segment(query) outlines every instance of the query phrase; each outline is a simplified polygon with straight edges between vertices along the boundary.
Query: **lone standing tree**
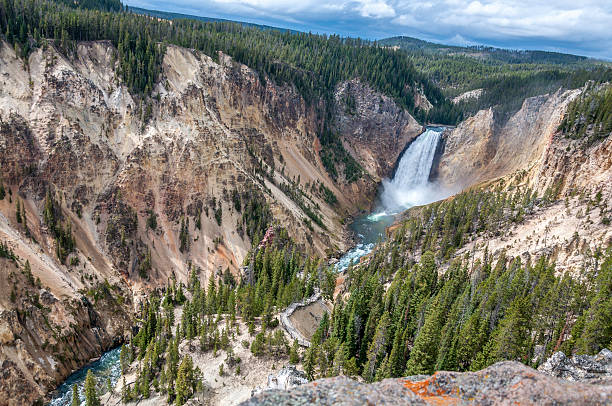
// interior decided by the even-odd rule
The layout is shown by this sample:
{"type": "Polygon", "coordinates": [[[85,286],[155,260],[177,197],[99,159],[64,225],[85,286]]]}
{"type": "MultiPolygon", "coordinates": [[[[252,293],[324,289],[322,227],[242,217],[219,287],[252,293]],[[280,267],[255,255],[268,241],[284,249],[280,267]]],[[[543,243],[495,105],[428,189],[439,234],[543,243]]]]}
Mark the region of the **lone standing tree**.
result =
{"type": "Polygon", "coordinates": [[[101,405],[96,389],[96,382],[95,378],[90,370],[89,370],[86,377],[84,390],[85,394],[86,406],[101,406],[101,405]]]}
{"type": "Polygon", "coordinates": [[[79,396],[77,384],[74,384],[72,387],[72,401],[71,406],[80,406],[81,404],[80,398],[79,396]]]}

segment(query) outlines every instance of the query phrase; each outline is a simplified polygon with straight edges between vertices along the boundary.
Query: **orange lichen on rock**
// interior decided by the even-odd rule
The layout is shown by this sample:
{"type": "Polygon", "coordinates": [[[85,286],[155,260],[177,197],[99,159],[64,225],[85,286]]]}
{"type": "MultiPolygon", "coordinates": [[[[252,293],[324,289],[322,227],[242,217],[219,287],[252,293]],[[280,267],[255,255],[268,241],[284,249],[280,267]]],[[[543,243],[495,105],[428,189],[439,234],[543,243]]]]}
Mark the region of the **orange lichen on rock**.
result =
{"type": "Polygon", "coordinates": [[[431,378],[421,381],[414,382],[406,379],[403,385],[414,393],[427,403],[427,404],[441,406],[454,405],[458,403],[458,398],[452,397],[447,394],[441,389],[436,389],[435,392],[430,391],[429,385],[435,381],[435,374],[431,378]]]}

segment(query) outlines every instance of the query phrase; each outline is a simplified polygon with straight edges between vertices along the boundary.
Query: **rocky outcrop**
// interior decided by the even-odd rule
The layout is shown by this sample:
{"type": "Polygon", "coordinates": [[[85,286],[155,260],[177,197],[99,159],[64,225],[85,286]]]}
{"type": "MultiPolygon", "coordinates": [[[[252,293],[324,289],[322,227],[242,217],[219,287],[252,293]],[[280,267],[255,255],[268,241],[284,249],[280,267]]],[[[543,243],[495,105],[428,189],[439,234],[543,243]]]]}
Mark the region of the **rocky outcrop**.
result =
{"type": "Polygon", "coordinates": [[[286,391],[275,390],[262,392],[241,405],[249,406],[314,404],[319,405],[363,405],[367,404],[384,405],[512,405],[516,404],[545,405],[604,405],[612,403],[612,385],[596,385],[566,381],[544,374],[517,362],[500,362],[478,372],[438,372],[431,376],[421,376],[383,380],[377,383],[369,384],[360,383],[345,377],[323,379],[286,391]]]}
{"type": "Polygon", "coordinates": [[[534,97],[525,100],[520,110],[507,120],[498,117],[493,108],[481,111],[461,123],[445,136],[445,148],[437,169],[437,180],[445,187],[466,187],[503,176],[520,169],[526,169],[542,156],[565,113],[568,104],[579,94],[580,90],[564,91],[560,90],[553,94],[534,97]]]}
{"type": "Polygon", "coordinates": [[[557,352],[550,357],[547,361],[538,367],[538,370],[549,375],[571,381],[612,385],[612,352],[608,349],[603,349],[600,353],[594,356],[584,355],[576,355],[568,358],[563,352],[557,352]]]}
{"type": "Polygon", "coordinates": [[[272,374],[268,375],[268,381],[266,386],[262,387],[258,387],[253,390],[252,396],[267,390],[286,390],[308,383],[308,380],[303,372],[298,370],[293,366],[285,366],[276,374],[272,374]]]}
{"type": "Polygon", "coordinates": [[[477,88],[479,89],[470,90],[460,94],[452,99],[452,102],[455,104],[472,99],[479,99],[482,95],[485,89],[481,88],[477,88]]]}
{"type": "Polygon", "coordinates": [[[357,79],[339,84],[335,92],[337,127],[342,137],[344,146],[363,167],[377,180],[392,176],[392,172],[399,157],[408,143],[419,135],[424,130],[412,116],[398,106],[390,97],[382,95],[376,92],[367,84],[357,79]]]}

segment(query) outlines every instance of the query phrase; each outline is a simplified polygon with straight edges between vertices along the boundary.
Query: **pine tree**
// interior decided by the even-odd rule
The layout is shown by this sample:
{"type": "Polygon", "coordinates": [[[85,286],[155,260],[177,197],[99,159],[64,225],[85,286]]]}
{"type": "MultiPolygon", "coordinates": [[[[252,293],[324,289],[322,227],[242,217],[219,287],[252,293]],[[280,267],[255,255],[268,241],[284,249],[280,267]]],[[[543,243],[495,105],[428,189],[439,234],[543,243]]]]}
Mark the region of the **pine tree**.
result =
{"type": "Polygon", "coordinates": [[[381,362],[383,357],[386,352],[386,347],[388,343],[387,332],[389,325],[389,316],[387,312],[385,312],[377,325],[375,334],[372,340],[367,353],[367,361],[364,367],[363,374],[364,379],[368,382],[372,382],[374,380],[376,371],[380,362],[381,362]]]}
{"type": "Polygon", "coordinates": [[[123,344],[120,353],[120,363],[121,369],[123,376],[126,372],[130,362],[129,358],[128,349],[127,345],[123,344]]]}
{"type": "Polygon", "coordinates": [[[19,225],[22,221],[21,214],[20,201],[18,198],[16,201],[16,220],[19,225]]]}
{"type": "Polygon", "coordinates": [[[459,336],[457,341],[458,345],[456,355],[456,359],[457,365],[460,370],[467,370],[486,342],[487,339],[486,330],[488,324],[488,320],[483,318],[480,312],[474,312],[460,331],[459,336]]]}
{"type": "Polygon", "coordinates": [[[584,317],[584,328],[581,335],[576,344],[578,351],[585,354],[593,354],[598,352],[607,346],[611,346],[612,332],[612,249],[610,249],[605,260],[602,263],[596,281],[596,293],[590,303],[590,307],[584,317]]]}
{"type": "Polygon", "coordinates": [[[389,367],[391,376],[396,377],[400,376],[402,374],[405,364],[405,344],[403,340],[403,330],[398,326],[396,328],[395,335],[392,347],[389,358],[389,367]]]}
{"type": "Polygon", "coordinates": [[[123,376],[122,387],[122,402],[124,403],[128,403],[131,399],[131,393],[130,388],[127,384],[125,378],[125,376],[123,376]]]}
{"type": "Polygon", "coordinates": [[[253,355],[258,356],[263,355],[264,351],[265,335],[266,334],[262,331],[255,336],[255,338],[251,344],[251,345],[250,349],[253,354],[253,355]]]}
{"type": "Polygon", "coordinates": [[[333,359],[332,368],[332,376],[336,376],[344,373],[346,360],[346,356],[347,348],[345,343],[342,343],[337,349],[333,359]]]}
{"type": "Polygon", "coordinates": [[[382,362],[376,372],[375,379],[375,381],[379,381],[391,377],[391,366],[389,360],[389,355],[387,354],[384,358],[382,362]]]}
{"type": "Polygon", "coordinates": [[[192,395],[193,381],[194,378],[193,373],[193,366],[191,357],[187,355],[183,359],[178,369],[176,381],[176,396],[175,403],[179,406],[183,405],[192,395]]]}
{"type": "Polygon", "coordinates": [[[86,377],[84,390],[86,403],[86,406],[101,406],[96,387],[96,380],[91,370],[88,370],[86,377]]]}
{"type": "Polygon", "coordinates": [[[309,348],[306,352],[303,365],[305,374],[309,380],[315,380],[315,369],[318,350],[317,346],[313,344],[309,348]]]}
{"type": "Polygon", "coordinates": [[[79,396],[77,384],[73,384],[72,389],[72,399],[71,406],[80,406],[81,404],[80,398],[79,396]]]}
{"type": "Polygon", "coordinates": [[[507,313],[501,321],[497,330],[492,339],[493,340],[492,351],[488,363],[492,363],[503,360],[517,360],[525,362],[527,359],[527,350],[529,343],[530,336],[529,323],[529,312],[532,310],[528,298],[519,297],[512,302],[507,313]]]}
{"type": "Polygon", "coordinates": [[[410,357],[406,366],[405,375],[410,375],[427,374],[431,373],[436,360],[441,330],[442,307],[439,303],[439,298],[438,296],[429,309],[423,326],[419,332],[415,340],[414,345],[410,353],[410,357]]]}
{"type": "Polygon", "coordinates": [[[294,365],[298,364],[300,360],[298,349],[298,343],[297,339],[295,339],[290,349],[289,356],[289,362],[294,365]]]}

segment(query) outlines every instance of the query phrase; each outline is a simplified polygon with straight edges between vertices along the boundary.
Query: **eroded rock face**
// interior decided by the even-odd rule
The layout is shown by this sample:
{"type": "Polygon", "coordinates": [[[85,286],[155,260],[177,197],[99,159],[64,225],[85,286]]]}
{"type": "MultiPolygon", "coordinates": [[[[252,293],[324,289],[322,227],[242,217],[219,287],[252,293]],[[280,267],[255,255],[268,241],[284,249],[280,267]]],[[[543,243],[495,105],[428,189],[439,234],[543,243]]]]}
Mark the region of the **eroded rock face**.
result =
{"type": "MultiPolygon", "coordinates": [[[[259,74],[221,54],[217,63],[202,53],[169,46],[162,65],[162,78],[153,93],[155,97],[144,101],[132,96],[120,82],[112,60],[113,48],[109,42],[79,43],[75,57],[67,58],[50,47],[31,53],[27,70],[7,44],[2,43],[2,74],[15,79],[0,90],[0,148],[3,172],[38,208],[47,188],[62,195],[66,208],[78,215],[73,219],[115,266],[131,277],[143,260],[147,246],[156,245],[152,258],[154,277],[165,280],[168,275],[162,270],[174,267],[186,272],[185,258],[206,271],[226,267],[236,272],[251,243],[238,226],[242,216],[232,207],[231,193],[261,194],[271,206],[275,218],[285,224],[294,238],[314,253],[323,254],[328,250],[347,248],[339,218],[369,205],[377,186],[370,177],[348,184],[331,179],[320,162],[318,136],[320,117],[291,87],[260,82],[259,74]],[[310,195],[309,205],[319,207],[325,229],[315,225],[312,233],[304,223],[305,212],[277,186],[299,178],[301,188],[310,195]],[[190,218],[189,231],[193,241],[189,254],[179,249],[180,217],[190,218]],[[123,226],[131,243],[117,248],[105,237],[118,231],[123,226]],[[313,185],[324,184],[338,199],[337,205],[328,204],[321,193],[313,185]],[[152,214],[158,217],[157,233],[143,233],[144,220],[152,214]],[[212,214],[213,198],[222,206],[222,225],[218,225],[212,214]],[[138,231],[123,224],[130,210],[135,214],[138,231]],[[272,182],[258,174],[260,161],[266,171],[275,169],[272,182]],[[221,250],[207,250],[216,236],[222,238],[221,250]],[[196,216],[201,215],[202,227],[196,231],[196,216]],[[201,238],[193,238],[202,229],[201,238]]],[[[335,124],[350,151],[375,180],[388,174],[406,142],[417,134],[419,127],[414,119],[391,100],[355,80],[357,113],[340,117],[335,124]]]]}
{"type": "Polygon", "coordinates": [[[308,383],[308,380],[303,372],[298,370],[292,365],[283,367],[277,374],[272,374],[268,375],[268,381],[266,387],[258,387],[253,390],[252,395],[254,395],[269,390],[287,390],[308,383]]]}
{"type": "Polygon", "coordinates": [[[318,380],[286,391],[276,390],[269,390],[256,395],[247,401],[242,403],[241,406],[278,405],[304,405],[308,404],[317,405],[422,405],[426,404],[413,392],[399,383],[385,381],[369,385],[361,383],[346,377],[343,376],[318,380]]]}
{"type": "Polygon", "coordinates": [[[368,172],[378,180],[387,177],[391,177],[393,169],[399,157],[406,145],[420,134],[424,130],[410,114],[396,105],[392,99],[376,92],[368,85],[357,79],[339,84],[335,92],[337,125],[343,139],[343,143],[345,147],[368,172]]]}
{"type": "Polygon", "coordinates": [[[541,157],[564,116],[568,104],[579,94],[580,90],[564,91],[560,90],[553,94],[534,97],[525,100],[520,110],[504,122],[495,113],[493,109],[482,110],[472,117],[467,119],[445,136],[445,148],[437,170],[437,179],[442,185],[450,187],[468,187],[474,184],[494,179],[508,174],[520,169],[526,169],[532,163],[541,157]]]}
{"type": "Polygon", "coordinates": [[[479,372],[438,372],[428,377],[422,376],[392,379],[386,379],[378,383],[368,384],[359,383],[345,377],[323,379],[286,391],[266,391],[241,404],[250,406],[275,405],[301,405],[305,404],[324,405],[363,405],[367,404],[386,405],[511,405],[519,404],[540,405],[606,405],[612,403],[612,385],[595,385],[568,381],[546,375],[517,362],[499,362],[479,372]]]}
{"type": "Polygon", "coordinates": [[[612,385],[612,352],[608,349],[603,349],[600,353],[594,356],[584,355],[577,355],[572,357],[568,357],[562,352],[557,352],[550,357],[547,361],[538,367],[538,370],[549,375],[572,381],[605,384],[612,385]]]}
{"type": "Polygon", "coordinates": [[[528,262],[545,255],[556,263],[557,272],[569,272],[577,276],[587,267],[594,266],[589,254],[612,243],[612,230],[609,226],[609,214],[607,204],[612,198],[612,136],[603,137],[593,143],[585,139],[576,139],[557,131],[569,104],[582,90],[578,89],[526,99],[520,111],[505,122],[501,122],[492,109],[484,110],[463,122],[453,130],[445,133],[445,147],[436,172],[436,181],[453,190],[475,186],[498,188],[511,196],[517,188],[530,190],[543,200],[526,209],[525,216],[510,224],[506,230],[493,232],[469,242],[456,253],[460,255],[488,246],[488,252],[496,256],[502,253],[511,257],[519,257],[528,262]]]}
{"type": "MultiPolygon", "coordinates": [[[[8,244],[18,257],[0,272],[0,360],[5,378],[0,385],[0,403],[28,404],[43,395],[74,370],[118,342],[131,322],[131,311],[148,289],[165,284],[171,275],[185,282],[190,264],[201,269],[203,279],[228,268],[236,274],[251,244],[241,210],[237,210],[234,195],[245,200],[256,196],[269,205],[272,216],[306,250],[320,255],[347,248],[348,241],[339,219],[370,205],[377,187],[373,180],[387,169],[367,165],[359,154],[354,155],[370,174],[351,184],[330,178],[319,157],[321,120],[314,106],[308,106],[294,88],[261,81],[258,73],[220,53],[217,60],[192,50],[169,46],[163,60],[161,77],[149,99],[130,94],[118,75],[114,47],[108,41],[77,43],[75,55],[65,56],[52,46],[34,50],[26,61],[19,59],[8,44],[0,40],[0,164],[2,180],[12,198],[0,201],[0,241],[8,244]],[[57,258],[55,240],[42,215],[48,193],[58,204],[62,225],[70,224],[76,247],[62,264],[57,258]],[[280,186],[298,182],[310,208],[317,207],[324,226],[305,224],[306,213],[280,186]],[[15,213],[17,200],[25,208],[27,223],[18,223],[15,213]],[[322,184],[337,197],[337,203],[326,202],[322,184]],[[27,260],[31,267],[31,278],[21,277],[27,260]],[[26,381],[28,390],[16,392],[26,381]]],[[[346,117],[342,122],[346,128],[393,128],[397,115],[413,126],[415,121],[391,101],[365,86],[360,96],[365,100],[383,100],[379,114],[346,117]]],[[[408,135],[381,131],[358,144],[373,162],[393,161],[388,152],[397,147],[397,155],[408,135]]],[[[350,137],[350,131],[338,130],[342,136],[350,137]]]]}

